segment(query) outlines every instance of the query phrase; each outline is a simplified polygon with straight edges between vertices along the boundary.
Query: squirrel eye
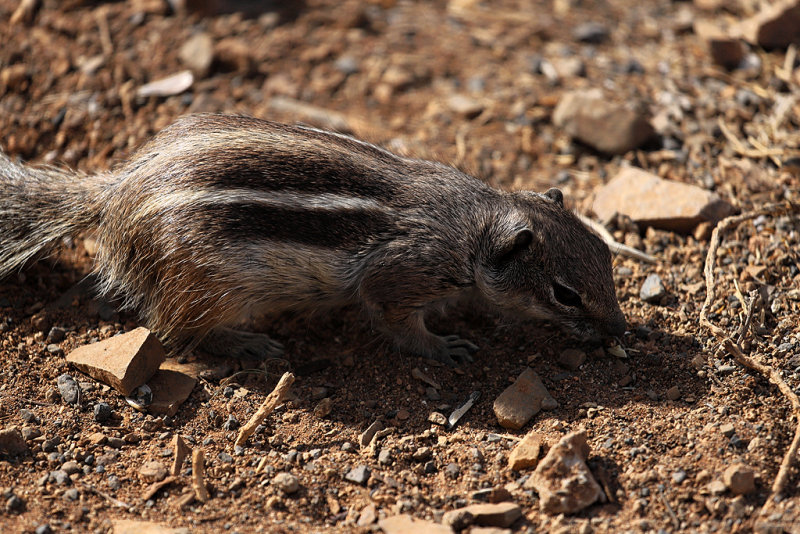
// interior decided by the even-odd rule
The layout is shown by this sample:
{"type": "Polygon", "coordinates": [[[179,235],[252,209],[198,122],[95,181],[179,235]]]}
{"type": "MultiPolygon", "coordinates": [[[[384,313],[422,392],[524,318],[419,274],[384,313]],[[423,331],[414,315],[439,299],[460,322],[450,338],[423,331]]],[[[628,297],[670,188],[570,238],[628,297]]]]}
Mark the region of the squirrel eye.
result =
{"type": "Polygon", "coordinates": [[[561,304],[568,307],[579,307],[583,304],[580,295],[570,288],[555,282],[553,284],[553,293],[556,300],[561,304]]]}

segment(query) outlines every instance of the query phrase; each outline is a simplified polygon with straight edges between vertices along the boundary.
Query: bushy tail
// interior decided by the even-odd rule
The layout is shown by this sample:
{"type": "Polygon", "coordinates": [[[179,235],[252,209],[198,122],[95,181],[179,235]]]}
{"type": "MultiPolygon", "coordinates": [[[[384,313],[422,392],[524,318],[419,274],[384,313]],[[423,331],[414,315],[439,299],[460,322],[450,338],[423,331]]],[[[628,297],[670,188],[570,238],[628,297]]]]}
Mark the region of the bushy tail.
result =
{"type": "Polygon", "coordinates": [[[29,260],[41,252],[46,252],[65,237],[74,235],[96,225],[100,217],[103,192],[107,185],[105,178],[98,176],[88,176],[70,170],[51,167],[30,167],[16,164],[0,151],[0,278],[21,267],[29,260]]]}

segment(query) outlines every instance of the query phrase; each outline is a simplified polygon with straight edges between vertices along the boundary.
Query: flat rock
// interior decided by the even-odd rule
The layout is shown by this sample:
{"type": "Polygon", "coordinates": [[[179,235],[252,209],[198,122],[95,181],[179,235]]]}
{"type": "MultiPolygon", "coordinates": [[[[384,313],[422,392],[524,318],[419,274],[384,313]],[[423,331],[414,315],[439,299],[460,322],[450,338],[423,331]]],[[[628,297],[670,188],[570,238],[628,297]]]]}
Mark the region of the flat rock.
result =
{"type": "Polygon", "coordinates": [[[517,471],[534,467],[538,464],[543,442],[544,441],[541,435],[534,431],[530,431],[516,446],[510,454],[508,460],[510,469],[517,471]]]}
{"type": "Polygon", "coordinates": [[[569,514],[575,513],[599,500],[605,500],[604,492],[593,476],[586,463],[590,450],[587,440],[586,432],[582,430],[568,434],[553,447],[539,464],[531,477],[523,486],[528,489],[533,488],[538,492],[540,499],[540,507],[542,511],[552,514],[564,513],[569,514]]]}
{"type": "Polygon", "coordinates": [[[190,534],[190,529],[184,527],[178,528],[172,528],[152,522],[135,520],[122,519],[120,520],[111,520],[112,526],[111,534],[190,534]]]}
{"type": "Polygon", "coordinates": [[[430,521],[418,520],[407,514],[402,514],[381,519],[377,525],[387,534],[453,534],[453,530],[448,526],[435,523],[430,521]]]}
{"type": "Polygon", "coordinates": [[[639,295],[641,300],[650,303],[657,303],[666,294],[666,290],[659,275],[655,273],[650,273],[641,286],[639,295]]]}
{"type": "Polygon", "coordinates": [[[553,113],[553,123],[575,139],[588,145],[601,152],[608,154],[623,154],[642,145],[650,139],[655,133],[649,119],[649,115],[635,105],[611,102],[599,88],[586,91],[576,91],[565,93],[561,98],[553,113]]]}
{"type": "Polygon", "coordinates": [[[723,474],[723,481],[725,485],[733,494],[740,495],[745,495],[755,491],[755,473],[751,467],[741,464],[736,464],[727,468],[723,474]]]}
{"type": "Polygon", "coordinates": [[[0,430],[0,453],[2,454],[15,455],[22,454],[28,451],[28,446],[24,439],[20,430],[17,426],[11,426],[0,430]]]}
{"type": "Polygon", "coordinates": [[[522,511],[520,506],[514,503],[507,502],[492,504],[476,504],[465,507],[464,510],[469,512],[473,517],[473,521],[475,525],[506,528],[511,526],[514,522],[522,516],[522,511]]]}
{"type": "Polygon", "coordinates": [[[537,413],[542,409],[553,409],[558,407],[558,403],[546,389],[538,375],[531,368],[527,368],[520,375],[515,382],[504,391],[494,402],[493,409],[500,425],[506,428],[519,429],[524,425],[537,413]]]}
{"type": "Polygon", "coordinates": [[[183,366],[172,360],[163,363],[159,369],[148,382],[153,394],[152,402],[148,408],[149,413],[156,415],[163,415],[174,416],[180,407],[190,395],[197,381],[195,377],[183,372],[183,366]]]}
{"type": "Polygon", "coordinates": [[[136,388],[149,380],[165,360],[166,355],[162,345],[155,335],[146,328],[140,327],[130,332],[75,349],[67,356],[67,360],[80,370],[96,379],[113,387],[123,395],[128,396],[136,388]]]}
{"type": "Polygon", "coordinates": [[[800,0],[784,0],[770,4],[762,3],[762,9],[756,14],[740,23],[741,33],[745,40],[751,43],[767,49],[784,48],[800,39],[800,0]]]}
{"type": "Polygon", "coordinates": [[[638,168],[628,167],[623,169],[611,180],[596,193],[592,207],[596,215],[602,220],[609,220],[617,213],[627,216],[641,226],[649,226],[688,234],[699,223],[707,221],[715,223],[734,212],[734,208],[714,193],[693,185],[664,179],[638,168]]]}

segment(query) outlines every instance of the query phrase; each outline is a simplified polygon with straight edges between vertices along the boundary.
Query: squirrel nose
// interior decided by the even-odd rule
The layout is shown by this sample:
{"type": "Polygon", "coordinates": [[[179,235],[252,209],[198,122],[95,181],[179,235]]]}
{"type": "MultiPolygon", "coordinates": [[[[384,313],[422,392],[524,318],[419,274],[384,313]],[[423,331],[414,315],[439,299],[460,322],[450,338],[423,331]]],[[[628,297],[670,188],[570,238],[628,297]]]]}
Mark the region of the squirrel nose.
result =
{"type": "Polygon", "coordinates": [[[619,315],[610,321],[606,325],[606,331],[610,336],[617,337],[622,336],[625,332],[627,328],[627,323],[623,315],[620,313],[619,315]]]}

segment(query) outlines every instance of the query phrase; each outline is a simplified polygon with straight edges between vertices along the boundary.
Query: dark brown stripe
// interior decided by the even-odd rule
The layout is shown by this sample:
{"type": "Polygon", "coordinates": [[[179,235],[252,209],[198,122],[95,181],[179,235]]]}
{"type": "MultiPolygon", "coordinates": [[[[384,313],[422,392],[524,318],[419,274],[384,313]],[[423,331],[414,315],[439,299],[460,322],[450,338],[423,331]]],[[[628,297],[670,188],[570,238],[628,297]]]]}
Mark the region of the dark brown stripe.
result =
{"type": "Polygon", "coordinates": [[[222,205],[205,205],[198,217],[206,220],[209,229],[218,233],[220,237],[229,240],[252,241],[262,239],[298,243],[318,247],[356,250],[374,239],[378,239],[392,228],[393,220],[388,213],[375,210],[326,210],[278,208],[255,204],[226,204],[222,205]]]}

